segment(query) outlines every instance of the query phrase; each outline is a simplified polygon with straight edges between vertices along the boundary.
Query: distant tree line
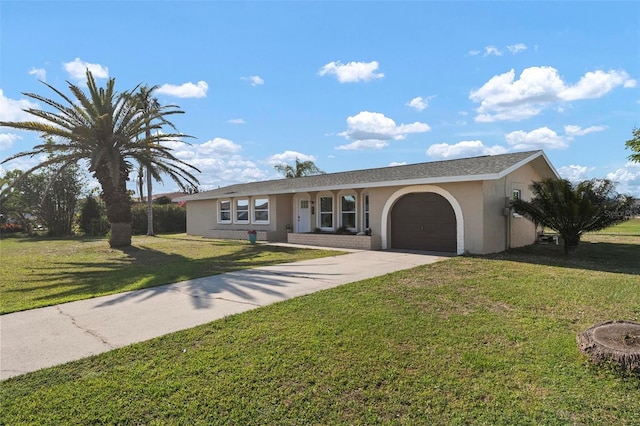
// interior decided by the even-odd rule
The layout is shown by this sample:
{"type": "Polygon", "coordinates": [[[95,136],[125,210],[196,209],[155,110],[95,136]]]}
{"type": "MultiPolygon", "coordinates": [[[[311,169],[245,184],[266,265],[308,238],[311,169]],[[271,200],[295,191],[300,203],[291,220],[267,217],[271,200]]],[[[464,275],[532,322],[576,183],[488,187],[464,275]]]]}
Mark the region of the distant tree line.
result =
{"type": "MultiPolygon", "coordinates": [[[[74,235],[107,236],[111,230],[104,201],[100,195],[88,194],[85,188],[86,183],[77,166],[71,166],[59,171],[47,168],[24,177],[21,170],[6,171],[0,178],[0,188],[12,186],[0,199],[0,233],[23,232],[30,235],[37,233],[55,237],[62,237],[74,235]]],[[[152,202],[154,231],[161,233],[186,232],[186,209],[182,206],[172,203],[168,197],[160,197],[152,202]]],[[[136,203],[131,199],[132,221],[132,233],[138,235],[147,233],[148,212],[146,203],[136,203]]]]}

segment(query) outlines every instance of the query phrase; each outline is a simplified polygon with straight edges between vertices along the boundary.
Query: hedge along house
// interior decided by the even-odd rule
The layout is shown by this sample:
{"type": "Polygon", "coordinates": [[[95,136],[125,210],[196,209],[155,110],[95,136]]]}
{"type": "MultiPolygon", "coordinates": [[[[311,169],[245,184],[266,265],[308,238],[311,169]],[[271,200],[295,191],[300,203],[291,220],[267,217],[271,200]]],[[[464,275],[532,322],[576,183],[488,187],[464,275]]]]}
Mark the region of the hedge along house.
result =
{"type": "Polygon", "coordinates": [[[258,240],[335,247],[367,249],[404,249],[461,254],[485,254],[530,244],[536,241],[537,229],[532,222],[513,213],[509,208],[509,202],[515,197],[531,198],[529,186],[533,181],[559,176],[542,150],[524,152],[325,174],[303,177],[238,184],[178,198],[177,201],[187,201],[187,234],[220,239],[247,239],[247,230],[256,230],[258,240]],[[352,235],[340,235],[346,231],[352,235]]]}

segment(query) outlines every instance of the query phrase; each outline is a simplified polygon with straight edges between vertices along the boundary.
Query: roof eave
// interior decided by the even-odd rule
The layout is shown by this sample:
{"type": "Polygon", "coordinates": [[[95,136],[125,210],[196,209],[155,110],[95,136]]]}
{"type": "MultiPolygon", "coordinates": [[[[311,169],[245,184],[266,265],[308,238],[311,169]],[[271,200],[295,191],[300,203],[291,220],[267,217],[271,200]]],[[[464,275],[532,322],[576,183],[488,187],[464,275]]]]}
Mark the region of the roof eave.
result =
{"type": "Polygon", "coordinates": [[[534,153],[528,157],[498,173],[498,178],[502,178],[508,175],[514,171],[520,168],[526,164],[531,162],[539,157],[543,157],[547,165],[552,172],[556,178],[560,179],[560,176],[549,160],[544,151],[541,150],[534,153]]]}
{"type": "Polygon", "coordinates": [[[231,194],[214,194],[204,197],[180,197],[175,201],[190,201],[207,200],[227,198],[237,198],[253,196],[269,195],[290,194],[351,189],[359,189],[383,187],[437,184],[459,182],[465,182],[489,180],[494,180],[500,178],[499,174],[484,174],[480,175],[472,175],[414,179],[390,181],[371,182],[323,186],[317,186],[303,187],[295,189],[267,191],[255,191],[239,192],[231,194]]]}

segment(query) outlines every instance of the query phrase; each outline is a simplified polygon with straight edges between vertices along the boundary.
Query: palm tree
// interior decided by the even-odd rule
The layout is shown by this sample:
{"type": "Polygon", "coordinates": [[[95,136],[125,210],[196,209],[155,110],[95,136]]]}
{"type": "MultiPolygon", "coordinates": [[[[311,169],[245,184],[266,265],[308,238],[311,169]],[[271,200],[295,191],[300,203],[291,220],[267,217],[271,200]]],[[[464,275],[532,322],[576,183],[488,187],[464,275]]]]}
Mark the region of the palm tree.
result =
{"type": "Polygon", "coordinates": [[[627,141],[625,145],[627,149],[633,150],[633,154],[629,155],[628,158],[631,161],[635,162],[640,163],[640,128],[634,128],[633,133],[633,138],[627,141]]]}
{"type": "Polygon", "coordinates": [[[143,201],[144,175],[144,169],[142,165],[138,165],[136,182],[138,190],[139,198],[138,196],[138,201],[141,202],[143,201]]]}
{"type": "Polygon", "coordinates": [[[594,232],[624,221],[630,218],[629,212],[633,201],[633,197],[617,194],[614,190],[614,184],[606,179],[593,179],[574,184],[564,179],[547,179],[540,182],[535,182],[530,186],[534,195],[531,201],[514,200],[512,205],[515,211],[540,225],[557,231],[563,239],[565,254],[573,254],[576,250],[582,235],[587,232],[594,232]]]}
{"type": "MultiPolygon", "coordinates": [[[[148,87],[147,85],[142,85],[134,96],[134,101],[142,114],[150,119],[145,124],[145,136],[147,139],[151,138],[151,124],[150,120],[152,115],[162,110],[177,108],[175,105],[169,105],[162,107],[157,99],[151,95],[159,86],[148,87]]],[[[152,186],[152,167],[147,164],[146,171],[147,201],[147,235],[154,236],[153,223],[153,209],[152,186]]],[[[142,180],[143,166],[140,164],[139,177],[140,196],[142,196],[142,180]]],[[[169,126],[175,129],[174,125],[163,117],[160,117],[160,124],[169,126]]],[[[158,182],[159,176],[154,176],[158,182]]]]}
{"type": "Polygon", "coordinates": [[[297,157],[295,160],[295,168],[288,164],[284,164],[273,166],[277,171],[283,174],[286,178],[290,178],[307,176],[311,175],[324,174],[325,172],[321,170],[315,165],[313,161],[300,161],[297,157]]]}
{"type": "Polygon", "coordinates": [[[26,176],[41,168],[54,166],[62,170],[83,160],[89,162],[89,171],[100,183],[109,221],[111,225],[111,236],[109,242],[112,247],[122,247],[131,245],[131,200],[125,184],[133,167],[130,159],[147,167],[158,181],[160,173],[168,174],[182,190],[199,182],[190,170],[200,170],[175,157],[162,143],[188,137],[180,133],[159,133],[166,116],[183,112],[174,108],[153,109],[146,114],[142,113],[134,101],[134,95],[128,91],[118,94],[115,90],[115,78],[110,78],[104,87],[98,88],[91,72],[86,70],[88,95],[79,87],[69,82],[68,86],[75,99],[71,98],[47,83],[42,82],[63,99],[59,102],[31,92],[23,94],[53,108],[54,112],[31,108],[24,110],[37,119],[33,121],[13,122],[0,122],[0,126],[37,132],[44,136],[52,137],[55,143],[36,145],[32,150],[19,153],[5,159],[2,163],[21,157],[48,154],[48,158],[23,174],[26,176]],[[147,136],[146,130],[157,130],[153,135],[147,136]]]}

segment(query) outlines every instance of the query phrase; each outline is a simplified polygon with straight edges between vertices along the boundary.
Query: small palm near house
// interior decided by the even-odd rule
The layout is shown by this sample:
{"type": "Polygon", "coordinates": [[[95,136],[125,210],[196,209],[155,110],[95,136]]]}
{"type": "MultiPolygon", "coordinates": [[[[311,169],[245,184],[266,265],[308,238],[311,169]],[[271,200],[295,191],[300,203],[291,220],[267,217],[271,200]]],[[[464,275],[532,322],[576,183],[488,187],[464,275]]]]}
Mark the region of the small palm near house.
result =
{"type": "Polygon", "coordinates": [[[558,232],[564,241],[565,254],[573,254],[577,249],[581,238],[585,233],[598,231],[625,221],[631,218],[630,213],[634,204],[634,199],[629,196],[618,194],[614,191],[614,185],[612,181],[594,179],[575,184],[563,179],[547,179],[532,184],[531,188],[534,195],[530,202],[519,199],[513,200],[513,207],[517,213],[524,215],[536,223],[558,232]]]}

